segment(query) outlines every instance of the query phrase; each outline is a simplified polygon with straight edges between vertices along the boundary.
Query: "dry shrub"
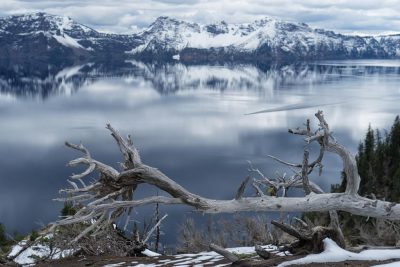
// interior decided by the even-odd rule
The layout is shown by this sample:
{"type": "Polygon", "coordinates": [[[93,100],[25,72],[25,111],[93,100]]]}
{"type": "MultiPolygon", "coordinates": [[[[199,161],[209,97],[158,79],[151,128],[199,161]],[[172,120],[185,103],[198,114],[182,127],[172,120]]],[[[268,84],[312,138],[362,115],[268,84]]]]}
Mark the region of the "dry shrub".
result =
{"type": "Polygon", "coordinates": [[[58,227],[52,238],[42,240],[51,248],[55,248],[62,251],[71,250],[78,254],[98,256],[99,255],[126,256],[140,256],[142,251],[148,246],[139,243],[140,237],[136,238],[134,237],[130,238],[125,235],[124,232],[111,226],[97,233],[92,233],[85,236],[78,240],[77,242],[73,243],[74,238],[80,234],[88,225],[80,224],[71,225],[58,227]]]}
{"type": "Polygon", "coordinates": [[[270,226],[269,221],[266,216],[259,215],[251,216],[246,216],[236,215],[232,218],[226,219],[223,218],[218,220],[210,219],[205,227],[200,227],[194,223],[194,218],[186,217],[184,221],[180,226],[177,251],[181,253],[194,253],[202,251],[209,250],[209,245],[213,243],[223,247],[236,246],[253,246],[257,244],[273,244],[278,245],[280,240],[281,243],[287,243],[291,238],[284,234],[280,230],[270,226]]]}
{"type": "MultiPolygon", "coordinates": [[[[371,219],[370,221],[366,222],[361,221],[357,221],[356,226],[358,230],[359,234],[359,238],[362,243],[375,246],[400,246],[400,221],[392,221],[381,219],[371,219]]],[[[357,239],[357,236],[353,237],[357,239]]]]}

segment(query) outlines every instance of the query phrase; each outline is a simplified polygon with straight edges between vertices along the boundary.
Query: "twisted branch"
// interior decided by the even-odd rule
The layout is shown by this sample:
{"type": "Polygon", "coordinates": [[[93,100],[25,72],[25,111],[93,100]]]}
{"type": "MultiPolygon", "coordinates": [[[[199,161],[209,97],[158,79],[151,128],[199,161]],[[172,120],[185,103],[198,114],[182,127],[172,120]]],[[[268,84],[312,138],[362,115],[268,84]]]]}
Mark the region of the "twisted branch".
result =
{"type": "MultiPolygon", "coordinates": [[[[304,155],[302,164],[293,164],[271,157],[291,168],[294,174],[289,177],[285,174],[273,179],[267,177],[249,163],[249,174],[256,174],[259,178],[249,177],[240,187],[234,199],[228,200],[219,200],[206,198],[193,193],[172,180],[159,170],[147,165],[142,162],[138,151],[135,147],[130,136],[126,140],[114,129],[108,123],[107,128],[117,143],[125,161],[122,166],[122,170],[118,171],[108,165],[92,159],[88,150],[82,145],[74,145],[66,142],[67,146],[83,153],[84,157],[73,160],[68,164],[72,166],[82,164],[88,167],[83,173],[70,177],[75,180],[81,180],[92,174],[97,173],[99,178],[87,186],[82,180],[82,187],[72,182],[73,189],[65,189],[60,191],[68,195],[62,200],[69,199],[78,203],[81,207],[76,214],[53,223],[53,229],[57,226],[89,221],[93,219],[100,221],[95,228],[100,228],[115,222],[124,215],[128,215],[134,207],[156,203],[171,204],[183,204],[205,213],[230,213],[244,211],[277,211],[288,212],[333,211],[338,210],[345,211],[358,215],[396,220],[400,220],[400,204],[360,197],[357,193],[360,181],[354,156],[334,139],[327,123],[324,118],[322,111],[318,111],[315,115],[319,122],[319,128],[313,132],[308,121],[304,130],[300,128],[289,130],[290,133],[305,136],[306,145],[316,141],[320,146],[320,152],[317,158],[309,164],[308,153],[304,155]],[[318,166],[322,167],[322,162],[325,151],[339,155],[343,162],[343,168],[347,177],[346,191],[342,193],[324,193],[319,186],[308,179],[308,175],[318,166]],[[156,196],[140,199],[134,199],[135,193],[140,183],[153,185],[171,196],[156,196]],[[303,188],[306,194],[304,197],[277,197],[277,195],[267,195],[263,193],[269,188],[273,188],[277,191],[282,190],[282,195],[286,196],[288,190],[294,187],[303,188]],[[244,196],[245,185],[251,180],[258,197],[248,197],[244,196]],[[90,200],[85,198],[90,196],[90,200]]],[[[90,228],[85,234],[94,230],[90,228]]],[[[335,220],[333,224],[339,225],[335,220]]]]}

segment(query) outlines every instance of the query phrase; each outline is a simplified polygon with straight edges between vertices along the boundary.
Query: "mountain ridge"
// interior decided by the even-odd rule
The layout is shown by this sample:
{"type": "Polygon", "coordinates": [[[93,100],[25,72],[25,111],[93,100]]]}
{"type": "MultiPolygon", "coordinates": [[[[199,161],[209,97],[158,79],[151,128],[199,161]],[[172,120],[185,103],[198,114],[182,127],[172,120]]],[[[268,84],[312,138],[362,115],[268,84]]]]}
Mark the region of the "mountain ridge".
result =
{"type": "Polygon", "coordinates": [[[207,24],[202,24],[180,20],[165,16],[160,16],[146,28],[136,34],[121,34],[101,33],[68,17],[53,15],[42,12],[37,12],[0,18],[0,57],[5,58],[25,57],[32,58],[38,57],[50,60],[58,59],[83,60],[89,58],[137,58],[155,60],[166,60],[179,59],[183,61],[202,61],[235,60],[248,61],[259,60],[263,61],[286,60],[352,59],[367,58],[400,58],[400,34],[375,36],[346,35],[322,29],[313,28],[304,23],[290,22],[269,17],[249,23],[233,24],[224,21],[207,24]]]}

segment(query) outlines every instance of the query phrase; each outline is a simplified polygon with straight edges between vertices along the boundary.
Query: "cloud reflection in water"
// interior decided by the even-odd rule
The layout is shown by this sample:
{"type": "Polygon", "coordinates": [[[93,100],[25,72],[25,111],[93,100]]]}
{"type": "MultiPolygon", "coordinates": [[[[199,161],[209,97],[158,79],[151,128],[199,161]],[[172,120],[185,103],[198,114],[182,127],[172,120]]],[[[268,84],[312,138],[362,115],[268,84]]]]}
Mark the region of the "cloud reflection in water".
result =
{"type": "MultiPolygon", "coordinates": [[[[107,121],[124,134],[132,133],[145,162],[158,168],[193,192],[210,197],[231,198],[241,181],[246,175],[246,161],[250,160],[271,176],[281,167],[265,157],[272,154],[296,163],[301,159],[303,144],[300,137],[287,135],[287,128],[300,126],[320,108],[324,109],[326,117],[339,140],[354,152],[369,123],[374,127],[387,128],[400,111],[398,105],[400,98],[400,67],[387,61],[302,63],[284,66],[215,65],[149,64],[133,61],[115,65],[93,63],[64,68],[37,65],[35,69],[25,66],[0,66],[0,118],[3,126],[0,130],[0,182],[0,219],[11,231],[15,229],[24,232],[34,229],[37,221],[49,222],[56,219],[61,205],[50,201],[56,196],[59,188],[66,186],[65,180],[74,170],[65,167],[65,163],[77,155],[63,147],[63,141],[82,142],[91,150],[94,157],[116,167],[121,158],[115,145],[104,127],[107,121]],[[250,115],[245,114],[262,110],[270,112],[250,115]]],[[[340,162],[336,157],[328,157],[323,178],[312,177],[324,188],[329,190],[331,183],[339,182],[340,162]]],[[[172,208],[168,207],[167,211],[172,214],[165,225],[166,238],[172,242],[174,238],[173,230],[187,209],[172,208]]],[[[145,194],[153,194],[156,190],[146,186],[145,194]]]]}

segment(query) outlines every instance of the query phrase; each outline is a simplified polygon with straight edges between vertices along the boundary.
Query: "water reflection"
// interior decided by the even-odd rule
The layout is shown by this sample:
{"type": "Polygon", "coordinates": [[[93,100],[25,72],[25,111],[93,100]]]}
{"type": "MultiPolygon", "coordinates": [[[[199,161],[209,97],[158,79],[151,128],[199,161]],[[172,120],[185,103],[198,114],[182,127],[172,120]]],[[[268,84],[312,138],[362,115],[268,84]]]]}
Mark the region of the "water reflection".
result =
{"type": "MultiPolygon", "coordinates": [[[[62,144],[66,140],[85,143],[92,151],[93,156],[116,167],[121,159],[117,148],[104,128],[105,123],[110,122],[123,133],[132,133],[146,163],[157,167],[192,191],[209,197],[230,198],[246,174],[246,161],[250,160],[270,176],[281,167],[266,159],[266,154],[273,154],[294,162],[300,161],[303,144],[299,138],[285,134],[288,127],[301,126],[305,119],[312,117],[317,109],[323,109],[339,140],[354,151],[370,122],[375,127],[388,127],[399,111],[400,89],[400,65],[398,61],[348,61],[259,66],[241,65],[192,65],[132,62],[114,63],[90,63],[73,66],[50,66],[44,63],[0,66],[0,119],[3,126],[0,130],[0,220],[11,230],[30,231],[38,220],[46,223],[56,218],[60,205],[49,200],[57,196],[58,188],[66,186],[65,180],[73,170],[66,168],[65,163],[77,154],[64,148],[62,144]]],[[[323,188],[328,189],[331,183],[338,182],[340,175],[340,163],[336,157],[328,157],[323,178],[313,177],[323,188]]],[[[184,213],[181,209],[165,207],[164,211],[172,215],[165,225],[165,233],[171,233],[168,240],[173,240],[175,226],[184,213]]],[[[153,194],[155,189],[147,188],[143,194],[153,194]]],[[[138,213],[141,217],[146,214],[145,210],[138,213]]]]}
{"type": "Polygon", "coordinates": [[[151,83],[152,87],[161,94],[170,94],[185,90],[199,90],[203,89],[220,91],[233,90],[256,90],[264,92],[271,97],[272,90],[291,85],[309,85],[328,84],[340,80],[353,77],[381,76],[397,78],[400,73],[400,67],[397,61],[386,62],[382,61],[335,61],[319,63],[299,63],[288,65],[260,65],[256,66],[237,64],[231,64],[215,66],[211,65],[196,65],[188,66],[181,64],[146,63],[135,61],[128,61],[124,62],[115,62],[89,63],[71,66],[50,65],[43,62],[38,62],[22,65],[0,64],[0,91],[2,95],[9,95],[21,98],[46,98],[61,94],[70,95],[101,78],[119,78],[124,79],[128,82],[135,82],[138,78],[151,83]]]}

